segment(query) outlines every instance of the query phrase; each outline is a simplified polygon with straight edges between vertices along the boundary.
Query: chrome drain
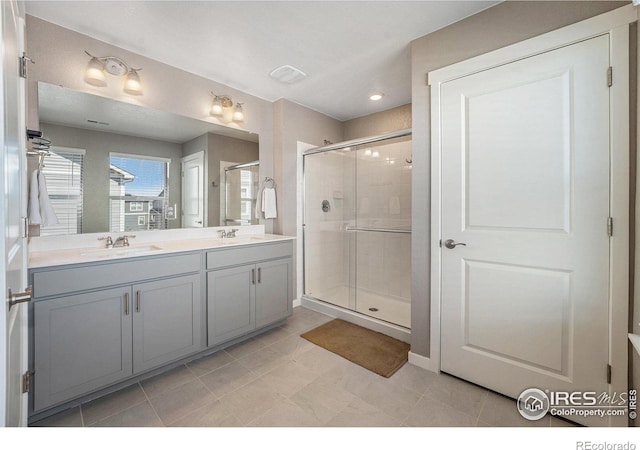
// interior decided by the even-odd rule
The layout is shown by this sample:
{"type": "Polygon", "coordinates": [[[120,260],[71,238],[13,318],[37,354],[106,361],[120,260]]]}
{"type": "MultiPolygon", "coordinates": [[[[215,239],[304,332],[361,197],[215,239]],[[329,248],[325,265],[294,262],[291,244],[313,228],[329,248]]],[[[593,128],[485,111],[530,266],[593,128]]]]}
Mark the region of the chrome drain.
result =
{"type": "Polygon", "coordinates": [[[368,309],[370,310],[369,311],[373,312],[377,312],[379,311],[378,308],[372,307],[368,309]]]}

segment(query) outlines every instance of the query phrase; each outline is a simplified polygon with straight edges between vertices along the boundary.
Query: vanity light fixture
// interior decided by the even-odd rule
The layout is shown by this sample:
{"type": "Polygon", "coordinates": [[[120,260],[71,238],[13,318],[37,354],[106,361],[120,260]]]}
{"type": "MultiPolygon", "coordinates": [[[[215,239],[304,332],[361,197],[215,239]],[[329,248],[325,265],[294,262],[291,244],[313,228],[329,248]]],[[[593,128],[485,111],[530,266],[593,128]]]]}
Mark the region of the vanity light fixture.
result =
{"type": "Polygon", "coordinates": [[[90,84],[96,86],[103,87],[107,85],[106,75],[105,72],[115,76],[125,76],[124,91],[133,95],[141,95],[142,93],[140,78],[138,73],[141,69],[132,68],[119,58],[113,56],[97,57],[90,54],[89,52],[85,51],[86,54],[91,57],[85,72],[85,81],[90,84]]]}
{"type": "Polygon", "coordinates": [[[244,115],[242,105],[240,102],[235,102],[235,108],[234,106],[234,102],[228,95],[218,95],[212,92],[214,97],[210,113],[213,116],[223,117],[224,120],[228,122],[244,122],[244,115]]]}

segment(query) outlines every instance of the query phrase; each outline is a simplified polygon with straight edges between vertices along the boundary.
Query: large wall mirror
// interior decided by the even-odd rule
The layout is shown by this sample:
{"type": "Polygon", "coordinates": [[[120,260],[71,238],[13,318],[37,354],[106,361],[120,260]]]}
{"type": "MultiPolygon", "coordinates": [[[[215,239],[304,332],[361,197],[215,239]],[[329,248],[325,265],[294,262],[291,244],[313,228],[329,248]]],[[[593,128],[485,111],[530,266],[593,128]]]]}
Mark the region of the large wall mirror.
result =
{"type": "Polygon", "coordinates": [[[52,141],[51,154],[44,158],[42,170],[46,177],[49,193],[59,224],[41,226],[41,235],[113,232],[189,227],[250,225],[258,222],[253,213],[259,185],[258,174],[258,135],[244,131],[44,83],[38,82],[38,105],[40,128],[46,138],[52,141]]]}

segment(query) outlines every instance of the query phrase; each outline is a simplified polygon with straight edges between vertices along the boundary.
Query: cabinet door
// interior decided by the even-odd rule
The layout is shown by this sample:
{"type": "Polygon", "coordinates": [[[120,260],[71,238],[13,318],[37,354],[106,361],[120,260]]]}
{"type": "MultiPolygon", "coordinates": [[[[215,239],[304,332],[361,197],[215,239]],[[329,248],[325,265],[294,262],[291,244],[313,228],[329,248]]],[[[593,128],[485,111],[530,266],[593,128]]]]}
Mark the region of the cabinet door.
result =
{"type": "Polygon", "coordinates": [[[199,275],[190,275],[133,285],[132,311],[133,317],[133,364],[135,374],[202,350],[201,325],[201,283],[199,275]]]}
{"type": "Polygon", "coordinates": [[[34,362],[35,376],[34,410],[38,411],[56,404],[69,400],[123,379],[132,374],[132,313],[130,299],[130,287],[125,287],[69,296],[35,302],[34,307],[34,362]]]}
{"type": "Polygon", "coordinates": [[[291,270],[292,262],[291,258],[285,258],[261,263],[257,265],[256,304],[256,329],[286,318],[292,314],[292,287],[291,270]]]}
{"type": "Polygon", "coordinates": [[[207,274],[208,337],[208,345],[212,346],[249,332],[255,329],[255,285],[256,279],[255,264],[213,271],[207,274]]]}

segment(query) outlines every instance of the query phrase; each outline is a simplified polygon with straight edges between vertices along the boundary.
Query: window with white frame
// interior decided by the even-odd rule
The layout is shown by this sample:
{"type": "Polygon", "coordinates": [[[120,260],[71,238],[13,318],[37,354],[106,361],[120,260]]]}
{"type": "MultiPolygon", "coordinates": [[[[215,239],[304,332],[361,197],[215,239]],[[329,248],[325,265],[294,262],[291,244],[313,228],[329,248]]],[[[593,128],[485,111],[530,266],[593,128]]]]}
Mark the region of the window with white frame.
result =
{"type": "Polygon", "coordinates": [[[165,210],[169,200],[169,159],[148,157],[137,155],[110,153],[110,232],[117,232],[157,229],[164,229],[168,226],[165,217],[165,210]]]}
{"type": "Polygon", "coordinates": [[[49,155],[45,157],[41,172],[45,177],[51,205],[58,219],[58,224],[41,226],[40,231],[41,236],[55,235],[78,234],[82,233],[83,195],[83,175],[85,150],[60,147],[51,147],[49,155]]]}

